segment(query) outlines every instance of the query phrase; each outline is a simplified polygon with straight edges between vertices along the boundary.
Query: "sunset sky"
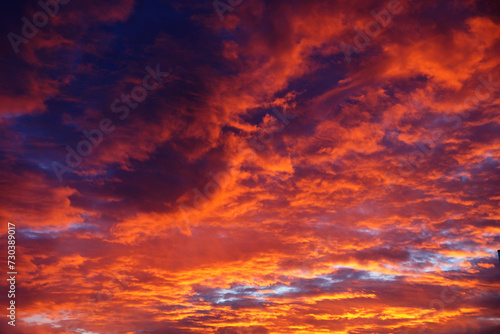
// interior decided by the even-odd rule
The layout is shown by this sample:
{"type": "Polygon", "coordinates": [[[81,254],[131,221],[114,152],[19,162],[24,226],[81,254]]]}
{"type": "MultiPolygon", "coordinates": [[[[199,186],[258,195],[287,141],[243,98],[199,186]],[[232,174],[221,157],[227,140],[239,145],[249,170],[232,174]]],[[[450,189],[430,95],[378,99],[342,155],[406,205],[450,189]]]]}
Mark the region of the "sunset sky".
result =
{"type": "Polygon", "coordinates": [[[7,324],[7,282],[2,279],[0,334],[135,334],[139,334],[472,333],[500,333],[500,140],[500,2],[495,0],[408,1],[336,0],[102,0],[3,1],[1,5],[0,84],[0,232],[2,278],[7,277],[7,222],[16,225],[16,327],[7,324]]]}

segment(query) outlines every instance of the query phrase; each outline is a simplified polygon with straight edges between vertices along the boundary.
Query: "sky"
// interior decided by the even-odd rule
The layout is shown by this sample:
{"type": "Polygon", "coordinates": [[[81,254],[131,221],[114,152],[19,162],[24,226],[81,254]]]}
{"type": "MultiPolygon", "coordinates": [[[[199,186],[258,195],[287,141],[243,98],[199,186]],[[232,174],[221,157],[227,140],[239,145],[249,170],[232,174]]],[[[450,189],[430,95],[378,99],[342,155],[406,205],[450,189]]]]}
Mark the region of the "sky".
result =
{"type": "MultiPolygon", "coordinates": [[[[243,0],[155,1],[122,0],[98,1],[2,1],[0,27],[0,230],[2,277],[7,277],[8,222],[15,225],[16,267],[16,321],[13,327],[3,311],[0,333],[26,334],[95,333],[187,334],[390,333],[500,333],[500,190],[500,2],[491,0],[417,1],[243,0]]],[[[7,280],[1,279],[0,309],[9,307],[7,280]]]]}

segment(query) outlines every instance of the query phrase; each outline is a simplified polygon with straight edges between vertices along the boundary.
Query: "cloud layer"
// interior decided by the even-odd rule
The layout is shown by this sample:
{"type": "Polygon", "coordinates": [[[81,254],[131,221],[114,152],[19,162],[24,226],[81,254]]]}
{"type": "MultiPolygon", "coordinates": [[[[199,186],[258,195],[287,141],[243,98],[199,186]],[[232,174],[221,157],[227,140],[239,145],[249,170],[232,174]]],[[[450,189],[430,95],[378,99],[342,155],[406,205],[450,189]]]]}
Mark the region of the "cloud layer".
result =
{"type": "MultiPolygon", "coordinates": [[[[0,322],[0,332],[17,333],[351,333],[494,333],[500,330],[499,306],[500,184],[500,20],[498,4],[488,1],[280,1],[229,1],[221,20],[212,2],[119,0],[105,3],[70,1],[15,53],[8,38],[3,39],[0,85],[0,220],[4,232],[8,221],[17,225],[19,323],[14,329],[0,322]],[[84,134],[100,128],[103,140],[96,144],[84,134]],[[143,99],[140,87],[158,83],[143,99]],[[106,134],[101,127],[104,119],[114,129],[106,134]],[[170,73],[158,81],[153,71],[170,73]],[[75,167],[67,163],[76,160],[74,153],[82,159],[75,167]]],[[[33,1],[8,5],[2,31],[22,34],[22,16],[30,19],[40,6],[33,1]]]]}

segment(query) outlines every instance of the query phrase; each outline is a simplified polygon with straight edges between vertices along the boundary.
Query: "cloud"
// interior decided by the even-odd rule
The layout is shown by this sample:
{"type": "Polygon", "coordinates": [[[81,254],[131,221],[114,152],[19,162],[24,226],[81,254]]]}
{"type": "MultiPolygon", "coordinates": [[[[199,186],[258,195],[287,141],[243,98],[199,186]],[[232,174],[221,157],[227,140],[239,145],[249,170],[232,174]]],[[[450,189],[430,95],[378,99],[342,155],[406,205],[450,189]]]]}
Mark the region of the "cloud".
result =
{"type": "MultiPolygon", "coordinates": [[[[16,55],[7,54],[1,84],[0,219],[15,222],[20,272],[18,279],[20,310],[15,333],[62,333],[69,328],[90,333],[125,332],[150,333],[310,333],[314,332],[383,333],[426,330],[441,333],[494,332],[498,324],[498,263],[499,139],[499,21],[489,2],[469,1],[446,3],[400,1],[404,8],[378,36],[346,63],[340,43],[353,43],[357,26],[362,28],[389,4],[370,1],[244,1],[220,20],[211,3],[115,1],[107,4],[71,2],[16,55]],[[106,117],[116,128],[59,182],[51,166],[54,161],[65,164],[68,146],[74,148],[106,117]],[[172,74],[122,119],[111,108],[112,102],[131,92],[155,65],[172,74]],[[281,118],[275,111],[296,117],[281,118]]],[[[7,20],[8,30],[19,29],[17,20],[7,20]]]]}

